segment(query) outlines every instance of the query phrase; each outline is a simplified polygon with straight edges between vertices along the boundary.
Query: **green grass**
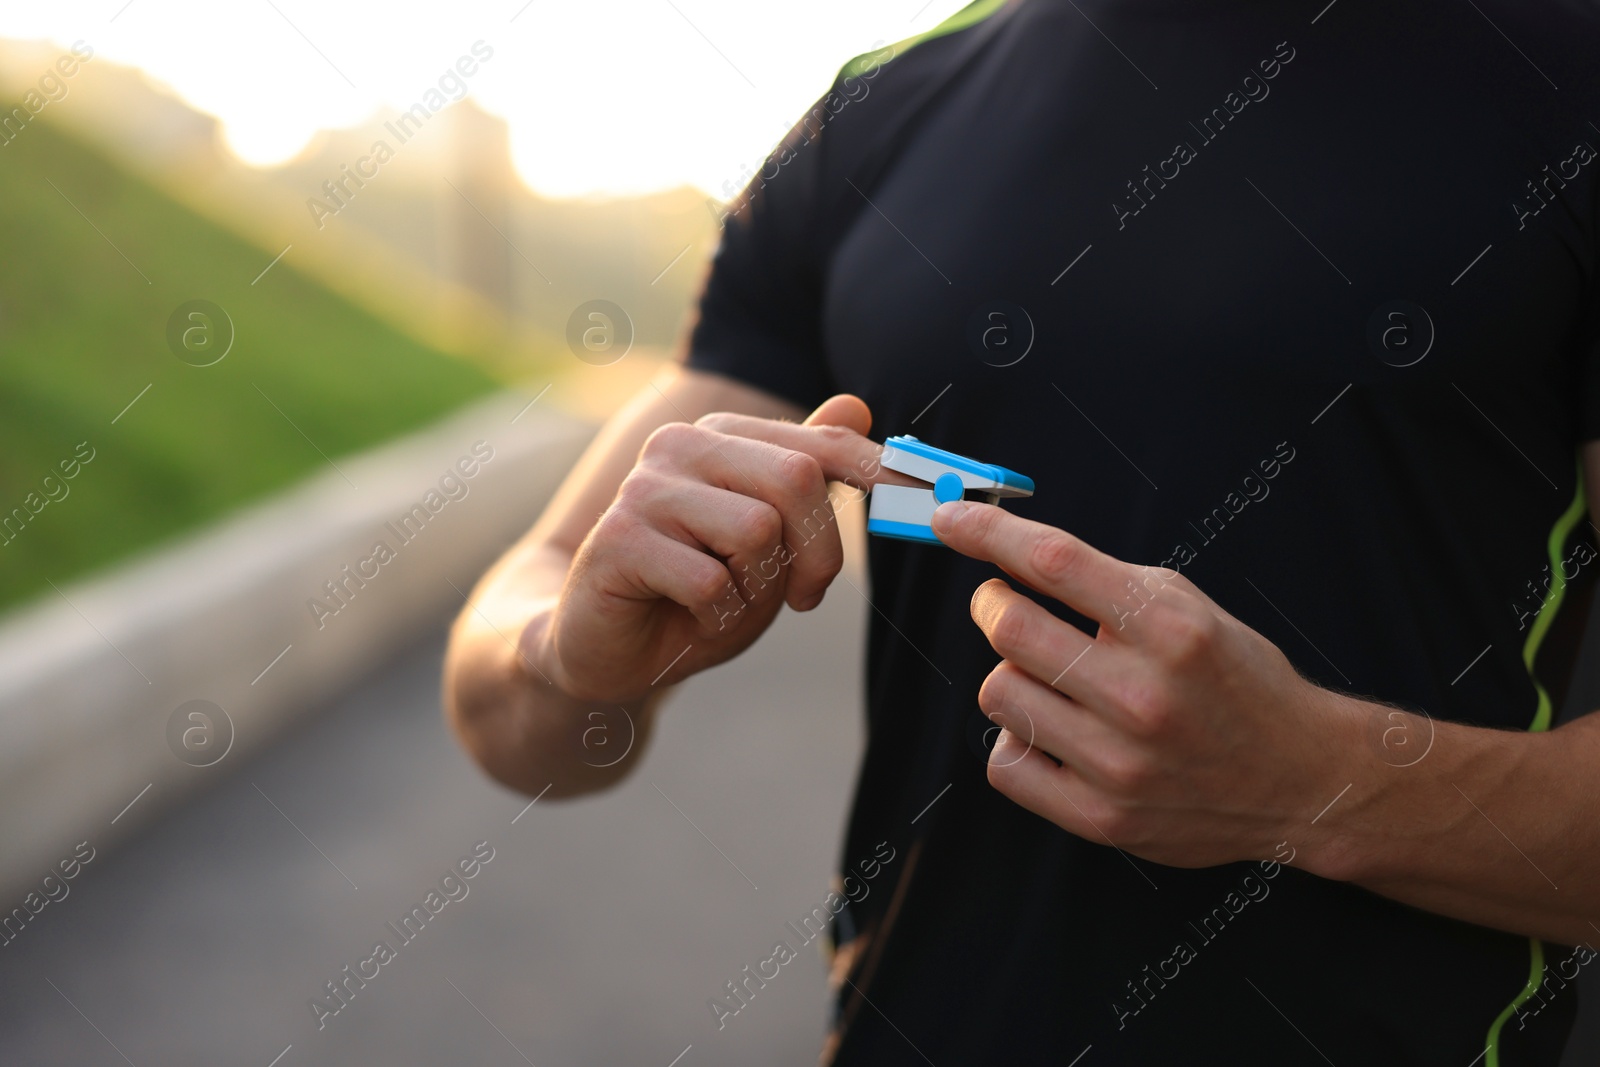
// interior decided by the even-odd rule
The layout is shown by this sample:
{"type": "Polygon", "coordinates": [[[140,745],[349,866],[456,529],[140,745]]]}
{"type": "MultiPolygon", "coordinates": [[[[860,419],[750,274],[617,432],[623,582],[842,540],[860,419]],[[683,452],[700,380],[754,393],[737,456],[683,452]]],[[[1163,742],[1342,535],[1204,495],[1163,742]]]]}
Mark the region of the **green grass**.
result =
{"type": "Polygon", "coordinates": [[[327,466],[319,450],[334,458],[423,425],[496,386],[485,371],[423,345],[295,271],[292,251],[252,287],[273,254],[241,241],[49,126],[48,110],[0,152],[0,441],[0,517],[24,503],[81,441],[95,449],[94,459],[9,542],[0,534],[0,606],[11,604],[192,528],[327,466]],[[176,359],[166,342],[167,319],[178,305],[192,299],[211,300],[231,315],[237,339],[222,362],[200,369],[176,359]],[[151,388],[118,419],[118,415],[148,384],[151,388]]]}

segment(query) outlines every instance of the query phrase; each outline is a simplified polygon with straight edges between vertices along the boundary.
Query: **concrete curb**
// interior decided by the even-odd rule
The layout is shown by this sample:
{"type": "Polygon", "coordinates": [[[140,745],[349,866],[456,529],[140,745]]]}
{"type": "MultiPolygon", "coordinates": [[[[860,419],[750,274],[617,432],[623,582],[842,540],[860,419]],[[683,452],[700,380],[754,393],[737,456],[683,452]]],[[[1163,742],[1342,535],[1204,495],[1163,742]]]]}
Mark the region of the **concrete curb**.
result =
{"type": "Polygon", "coordinates": [[[323,704],[409,642],[453,616],[482,569],[531,524],[592,435],[595,427],[542,406],[525,412],[526,397],[501,394],[394,444],[363,454],[218,525],[0,618],[0,887],[5,911],[81,841],[110,844],[172,802],[230,770],[301,713],[323,704]],[[174,710],[192,699],[212,702],[226,713],[197,753],[167,739],[174,710]],[[340,602],[325,583],[338,581],[340,602]]]}

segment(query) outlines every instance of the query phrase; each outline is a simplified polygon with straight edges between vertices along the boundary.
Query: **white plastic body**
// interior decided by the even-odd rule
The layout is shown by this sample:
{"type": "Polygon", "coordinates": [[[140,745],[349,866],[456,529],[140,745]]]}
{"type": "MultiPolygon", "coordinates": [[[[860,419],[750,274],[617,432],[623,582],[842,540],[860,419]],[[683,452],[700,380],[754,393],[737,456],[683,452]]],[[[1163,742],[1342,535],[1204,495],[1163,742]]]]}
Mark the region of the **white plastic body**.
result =
{"type": "Polygon", "coordinates": [[[883,484],[873,488],[870,498],[869,511],[869,520],[886,521],[928,527],[938,503],[931,489],[883,484]]]}
{"type": "MultiPolygon", "coordinates": [[[[953,473],[959,476],[965,489],[983,491],[988,502],[995,504],[999,499],[1032,496],[1030,492],[1002,484],[990,478],[954,468],[930,458],[890,447],[885,449],[880,461],[882,466],[920,480],[933,483],[943,474],[953,473]]],[[[874,500],[881,489],[893,487],[881,486],[873,489],[874,500]]]]}

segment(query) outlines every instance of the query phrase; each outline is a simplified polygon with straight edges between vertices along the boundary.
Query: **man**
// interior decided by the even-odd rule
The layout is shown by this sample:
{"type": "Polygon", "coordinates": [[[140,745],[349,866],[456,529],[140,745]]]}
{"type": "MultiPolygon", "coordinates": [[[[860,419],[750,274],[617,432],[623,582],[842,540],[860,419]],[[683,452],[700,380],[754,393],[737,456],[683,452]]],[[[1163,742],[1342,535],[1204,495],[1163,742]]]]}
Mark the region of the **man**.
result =
{"type": "Polygon", "coordinates": [[[629,771],[584,764],[585,715],[597,708],[644,708],[664,685],[737,655],[782,608],[813,608],[842,561],[826,479],[863,487],[888,478],[867,435],[903,433],[1032,475],[1039,493],[1006,509],[947,503],[933,522],[946,547],[872,541],[867,752],[840,862],[848,870],[890,841],[894,885],[837,917],[831,1064],[1297,1064],[1556,1065],[1575,1011],[1573,980],[1600,940],[1600,720],[1555,725],[1595,567],[1582,481],[1600,479],[1599,25],[1593,5],[1317,0],[1307,5],[1161,0],[984,0],[924,38],[856,61],[776,153],[728,218],[683,368],[612,419],[535,529],[485,577],[455,629],[445,685],[454,728],[490,774],[527,792],[596,790],[629,771]]]}

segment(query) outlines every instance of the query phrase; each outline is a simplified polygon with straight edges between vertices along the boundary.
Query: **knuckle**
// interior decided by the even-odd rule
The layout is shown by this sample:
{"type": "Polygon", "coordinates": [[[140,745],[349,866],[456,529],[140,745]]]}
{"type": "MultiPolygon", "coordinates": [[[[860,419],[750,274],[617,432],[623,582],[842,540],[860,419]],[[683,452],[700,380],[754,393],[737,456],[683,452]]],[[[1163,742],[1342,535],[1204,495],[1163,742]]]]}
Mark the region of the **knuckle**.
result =
{"type": "Polygon", "coordinates": [[[761,546],[770,544],[778,540],[782,532],[782,519],[776,509],[764,503],[756,502],[745,511],[736,522],[736,536],[741,544],[761,546]]]}
{"type": "Polygon", "coordinates": [[[597,520],[592,535],[597,542],[609,543],[629,540],[643,528],[643,524],[633,509],[619,500],[597,520]]]}
{"type": "Polygon", "coordinates": [[[805,546],[796,550],[793,556],[794,560],[804,560],[809,568],[805,573],[815,575],[821,586],[826,587],[842,572],[844,562],[842,552],[834,553],[830,549],[820,556],[808,556],[804,554],[805,546]]]}
{"type": "Polygon", "coordinates": [[[1012,685],[1009,673],[998,667],[984,679],[978,694],[978,703],[983,712],[992,717],[1004,711],[1010,704],[1012,685]]]}
{"type": "Polygon", "coordinates": [[[736,417],[729,412],[712,412],[702,416],[695,421],[694,426],[700,429],[715,432],[725,432],[736,417]]]}
{"type": "Polygon", "coordinates": [[[1027,647],[1033,631],[1033,624],[1020,600],[1014,600],[999,609],[991,619],[988,634],[992,646],[1003,655],[1009,655],[1020,651],[1027,647]]]}
{"type": "Polygon", "coordinates": [[[859,439],[860,435],[848,427],[827,425],[822,425],[808,428],[814,430],[815,435],[830,447],[844,445],[859,439]]]}
{"type": "Polygon", "coordinates": [[[824,484],[821,466],[814,458],[804,452],[790,451],[780,459],[777,465],[776,475],[782,488],[793,495],[808,495],[820,490],[824,484]]]}
{"type": "Polygon", "coordinates": [[[619,509],[631,510],[640,508],[659,495],[665,484],[666,478],[654,470],[644,467],[637,467],[627,475],[619,488],[616,500],[619,509]]]}
{"type": "Polygon", "coordinates": [[[1144,679],[1124,684],[1117,700],[1127,715],[1125,727],[1130,734],[1139,739],[1147,741],[1155,739],[1167,732],[1171,727],[1173,719],[1173,705],[1165,690],[1160,684],[1144,679]]]}
{"type": "Polygon", "coordinates": [[[719,567],[707,567],[692,580],[692,594],[700,605],[709,605],[718,602],[732,591],[732,586],[725,571],[719,567]]]}
{"type": "Polygon", "coordinates": [[[1141,606],[1146,602],[1152,601],[1159,597],[1169,598],[1179,588],[1175,583],[1175,579],[1162,571],[1159,567],[1146,566],[1137,568],[1125,581],[1125,587],[1133,597],[1139,601],[1141,606]]]}
{"type": "Polygon", "coordinates": [[[641,456],[646,459],[655,461],[687,454],[692,443],[698,436],[696,428],[684,422],[670,422],[656,428],[647,438],[641,451],[641,456]]]}
{"type": "Polygon", "coordinates": [[[1029,563],[1040,576],[1050,583],[1065,583],[1071,579],[1083,563],[1083,547],[1080,542],[1058,533],[1047,533],[1039,536],[1033,543],[1028,554],[1029,563]]]}
{"type": "Polygon", "coordinates": [[[1198,594],[1198,587],[1186,576],[1179,572],[1169,574],[1159,568],[1153,568],[1163,582],[1177,592],[1190,596],[1198,594]]]}
{"type": "Polygon", "coordinates": [[[1191,663],[1208,656],[1217,638],[1218,620],[1209,612],[1194,604],[1185,604],[1170,613],[1162,622],[1162,643],[1169,661],[1176,663],[1191,663]]]}
{"type": "Polygon", "coordinates": [[[1151,783],[1154,777],[1153,768],[1148,760],[1136,754],[1105,755],[1101,762],[1100,773],[1102,778],[1111,789],[1123,793],[1138,792],[1151,783]]]}
{"type": "Polygon", "coordinates": [[[965,534],[981,543],[985,543],[991,540],[1001,515],[999,508],[975,507],[964,510],[956,520],[957,526],[963,530],[965,534]]]}
{"type": "Polygon", "coordinates": [[[1005,793],[1016,780],[1014,768],[1022,762],[1029,746],[1025,738],[1019,737],[1009,729],[997,736],[996,742],[990,752],[986,766],[986,777],[991,784],[1005,793]]]}

